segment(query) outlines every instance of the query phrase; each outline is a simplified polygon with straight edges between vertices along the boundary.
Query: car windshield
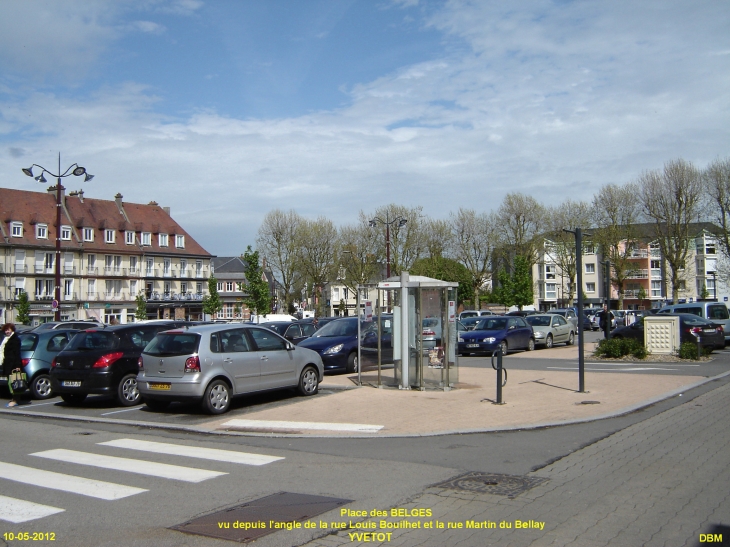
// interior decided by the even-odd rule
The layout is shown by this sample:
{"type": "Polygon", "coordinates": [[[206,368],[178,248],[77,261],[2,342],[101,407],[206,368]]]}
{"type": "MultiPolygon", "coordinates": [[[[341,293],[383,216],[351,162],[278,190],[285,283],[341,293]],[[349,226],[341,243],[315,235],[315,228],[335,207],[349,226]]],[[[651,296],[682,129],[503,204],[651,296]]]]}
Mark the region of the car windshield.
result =
{"type": "Polygon", "coordinates": [[[317,331],[312,337],[328,337],[351,336],[357,336],[357,318],[353,318],[351,319],[345,319],[332,321],[317,331]]]}
{"type": "Polygon", "coordinates": [[[430,328],[438,327],[439,323],[438,319],[434,318],[425,318],[427,319],[423,319],[422,323],[423,327],[432,327],[430,328]]]}
{"type": "Polygon", "coordinates": [[[535,316],[528,316],[525,318],[528,323],[533,326],[550,326],[551,317],[547,316],[533,315],[535,316]]]}
{"type": "Polygon", "coordinates": [[[144,350],[145,354],[161,356],[189,355],[197,353],[200,335],[194,333],[182,332],[166,332],[157,334],[144,350]]]}
{"type": "Polygon", "coordinates": [[[505,330],[507,326],[507,318],[486,318],[488,319],[483,319],[479,322],[477,324],[474,330],[505,330]]]}
{"type": "Polygon", "coordinates": [[[120,339],[118,335],[113,332],[90,330],[80,332],[75,336],[71,340],[65,349],[70,350],[91,350],[100,349],[105,350],[116,349],[120,343],[120,339]]]}

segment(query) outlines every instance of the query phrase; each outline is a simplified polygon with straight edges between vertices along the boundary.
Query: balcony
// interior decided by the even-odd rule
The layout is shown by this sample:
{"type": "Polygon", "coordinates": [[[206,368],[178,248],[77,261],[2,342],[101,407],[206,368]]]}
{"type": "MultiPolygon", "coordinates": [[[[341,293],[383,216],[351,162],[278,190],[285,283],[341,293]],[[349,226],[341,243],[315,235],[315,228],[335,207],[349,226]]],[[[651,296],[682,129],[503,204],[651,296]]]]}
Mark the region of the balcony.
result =
{"type": "Polygon", "coordinates": [[[104,275],[107,276],[119,276],[126,275],[126,270],[120,267],[104,267],[104,275]]]}
{"type": "Polygon", "coordinates": [[[23,264],[15,264],[13,267],[13,272],[16,273],[28,273],[27,266],[23,264]]]}
{"type": "Polygon", "coordinates": [[[76,275],[76,268],[72,266],[63,266],[62,271],[63,275],[76,275]]]}
{"type": "Polygon", "coordinates": [[[86,275],[95,276],[96,276],[98,271],[96,267],[87,267],[86,270],[86,275]]]}
{"type": "Polygon", "coordinates": [[[629,251],[628,250],[626,257],[632,259],[648,258],[649,254],[647,250],[648,249],[633,249],[629,251]]]}
{"type": "Polygon", "coordinates": [[[53,266],[37,265],[34,268],[34,273],[39,274],[54,274],[55,272],[55,267],[53,266]]]}
{"type": "Polygon", "coordinates": [[[625,279],[648,279],[649,275],[647,269],[640,269],[636,270],[629,270],[625,272],[625,279]]]}
{"type": "Polygon", "coordinates": [[[108,291],[104,293],[104,297],[106,300],[117,301],[126,300],[124,293],[112,291],[108,291]]]}

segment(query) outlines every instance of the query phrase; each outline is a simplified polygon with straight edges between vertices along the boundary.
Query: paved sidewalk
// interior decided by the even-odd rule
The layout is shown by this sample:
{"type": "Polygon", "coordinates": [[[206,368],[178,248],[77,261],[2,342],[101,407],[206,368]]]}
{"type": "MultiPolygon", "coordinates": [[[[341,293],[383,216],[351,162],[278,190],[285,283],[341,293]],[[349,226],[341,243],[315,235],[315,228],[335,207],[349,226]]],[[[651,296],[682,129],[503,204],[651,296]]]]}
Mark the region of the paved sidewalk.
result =
{"type": "Polygon", "coordinates": [[[713,525],[730,525],[730,422],[730,384],[629,427],[570,455],[528,476],[547,480],[511,499],[504,496],[432,487],[411,500],[393,500],[393,506],[408,510],[429,509],[432,515],[422,518],[393,518],[355,519],[361,528],[335,532],[312,541],[306,545],[326,547],[369,545],[409,546],[569,546],[573,547],[666,546],[699,545],[700,534],[710,532],[713,525]],[[384,528],[381,521],[421,523],[417,529],[384,528]],[[424,528],[425,523],[437,521],[463,528],[424,528]],[[352,535],[364,531],[376,532],[375,541],[364,541],[365,536],[352,535]],[[496,528],[482,529],[467,527],[475,523],[492,523],[496,528]],[[383,542],[377,534],[392,534],[383,542]],[[501,528],[507,522],[512,528],[501,528]]]}

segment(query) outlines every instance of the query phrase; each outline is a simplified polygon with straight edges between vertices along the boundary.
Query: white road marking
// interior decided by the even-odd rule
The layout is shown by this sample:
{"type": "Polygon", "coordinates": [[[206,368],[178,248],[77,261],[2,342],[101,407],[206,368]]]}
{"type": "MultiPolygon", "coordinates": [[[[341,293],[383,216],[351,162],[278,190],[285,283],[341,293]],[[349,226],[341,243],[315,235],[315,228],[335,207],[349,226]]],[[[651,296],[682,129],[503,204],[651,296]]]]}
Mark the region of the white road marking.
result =
{"type": "MultiPolygon", "coordinates": [[[[632,366],[643,365],[640,363],[628,362],[620,363],[598,362],[586,362],[585,364],[589,365],[606,366],[632,366]]],[[[702,365],[698,364],[672,363],[668,362],[666,363],[661,363],[661,366],[678,367],[698,367],[702,365]]],[[[642,364],[645,366],[648,364],[642,364]]]]}
{"type": "Polygon", "coordinates": [[[7,521],[13,523],[21,523],[45,517],[65,511],[64,509],[44,505],[0,495],[0,520],[7,521]]]}
{"type": "Polygon", "coordinates": [[[30,454],[32,456],[36,456],[54,460],[66,461],[72,463],[122,471],[194,483],[201,482],[227,473],[206,470],[126,458],[122,458],[63,449],[56,449],[30,454]]]}
{"type": "Polygon", "coordinates": [[[136,410],[141,410],[142,407],[141,406],[137,406],[137,407],[129,409],[120,410],[106,413],[101,414],[101,416],[104,416],[119,413],[131,411],[136,410]]]}
{"type": "Polygon", "coordinates": [[[234,419],[224,423],[221,427],[234,427],[250,429],[261,429],[318,430],[341,431],[370,432],[377,432],[385,426],[379,425],[370,425],[364,424],[342,423],[304,422],[286,421],[256,420],[234,419]]]}
{"type": "Polygon", "coordinates": [[[99,445],[171,455],[175,455],[248,465],[265,465],[286,458],[226,450],[171,444],[129,439],[119,439],[111,441],[99,443],[99,445]]]}
{"type": "MultiPolygon", "coordinates": [[[[668,371],[673,369],[654,367],[633,367],[631,368],[624,368],[620,369],[612,368],[603,369],[597,368],[586,368],[583,370],[590,371],[610,371],[621,372],[636,371],[659,370],[666,370],[668,371]]],[[[574,368],[566,367],[547,367],[548,369],[565,370],[569,370],[576,371],[580,369],[577,367],[574,368]]]]}
{"type": "Polygon", "coordinates": [[[54,489],[106,500],[115,500],[148,491],[143,489],[69,475],[7,463],[0,462],[0,477],[22,483],[54,489]]]}

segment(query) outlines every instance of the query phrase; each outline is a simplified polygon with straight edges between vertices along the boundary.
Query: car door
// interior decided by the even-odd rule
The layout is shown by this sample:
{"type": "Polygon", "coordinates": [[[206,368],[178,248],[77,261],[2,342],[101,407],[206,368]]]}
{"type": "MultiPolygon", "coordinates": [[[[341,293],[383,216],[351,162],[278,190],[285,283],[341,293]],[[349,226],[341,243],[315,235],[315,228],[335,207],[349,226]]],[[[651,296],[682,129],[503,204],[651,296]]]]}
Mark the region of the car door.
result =
{"type": "Polygon", "coordinates": [[[515,349],[527,347],[530,334],[531,334],[531,329],[524,327],[528,324],[520,317],[511,317],[508,319],[507,330],[507,341],[509,349],[515,349]]]}
{"type": "Polygon", "coordinates": [[[260,389],[268,389],[296,385],[298,381],[297,372],[297,365],[293,351],[288,351],[288,342],[280,336],[267,329],[253,327],[246,330],[253,345],[252,349],[259,359],[260,365],[260,389]]]}
{"type": "Polygon", "coordinates": [[[551,327],[553,331],[554,342],[567,342],[568,340],[572,325],[566,321],[563,317],[559,316],[554,316],[551,321],[551,327]]]}
{"type": "Polygon", "coordinates": [[[245,333],[244,328],[222,330],[211,334],[211,351],[219,354],[223,368],[233,380],[235,394],[246,393],[260,389],[260,383],[261,364],[259,356],[253,349],[251,344],[245,333]]]}
{"type": "Polygon", "coordinates": [[[296,344],[304,338],[301,328],[300,324],[292,324],[287,327],[284,334],[284,338],[295,344],[296,344]]]}

